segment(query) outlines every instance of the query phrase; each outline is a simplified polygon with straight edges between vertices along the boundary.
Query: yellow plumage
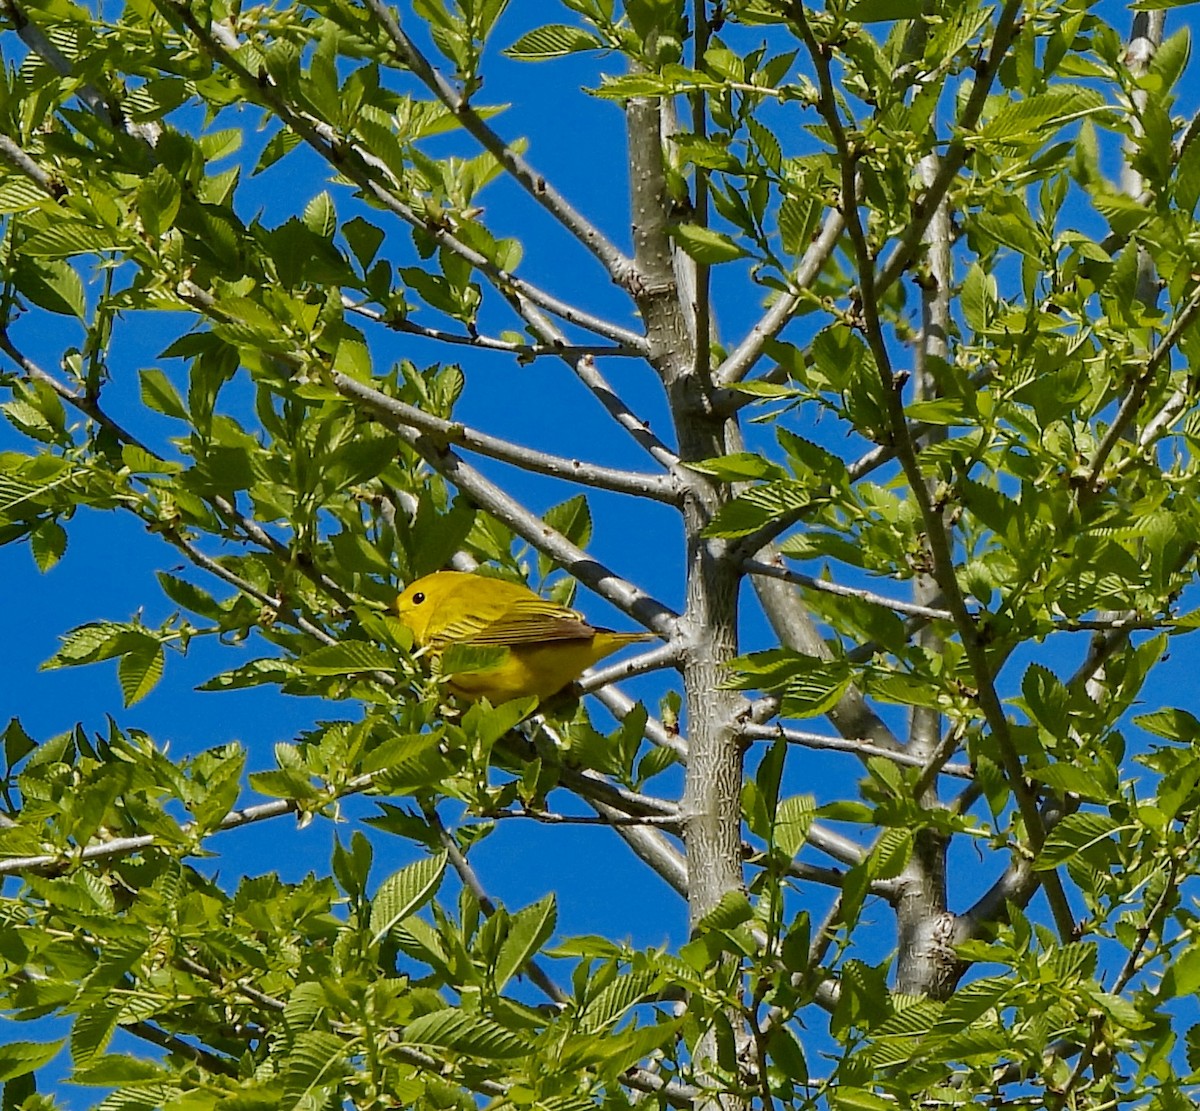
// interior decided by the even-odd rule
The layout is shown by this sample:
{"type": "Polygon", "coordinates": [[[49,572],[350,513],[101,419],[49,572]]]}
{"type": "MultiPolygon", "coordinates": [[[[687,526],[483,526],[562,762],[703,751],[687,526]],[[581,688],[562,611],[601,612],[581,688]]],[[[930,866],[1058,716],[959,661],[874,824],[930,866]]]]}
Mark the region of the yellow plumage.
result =
{"type": "Polygon", "coordinates": [[[522,585],[462,572],[444,571],[427,575],[407,586],[394,603],[401,622],[412,631],[415,644],[439,652],[453,644],[507,649],[504,657],[492,667],[447,676],[450,691],[471,702],[484,697],[494,704],[531,695],[542,701],[559,692],[590,666],[629,643],[656,639],[653,633],[617,633],[591,626],[578,612],[544,599],[522,585]]]}

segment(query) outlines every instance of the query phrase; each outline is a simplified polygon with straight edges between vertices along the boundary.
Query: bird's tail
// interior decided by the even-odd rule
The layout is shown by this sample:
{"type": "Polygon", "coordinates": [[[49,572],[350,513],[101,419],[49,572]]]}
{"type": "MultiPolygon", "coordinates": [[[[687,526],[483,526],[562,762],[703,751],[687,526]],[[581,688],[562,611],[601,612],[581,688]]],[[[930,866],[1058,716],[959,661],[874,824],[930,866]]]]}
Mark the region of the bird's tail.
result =
{"type": "Polygon", "coordinates": [[[605,629],[597,629],[593,643],[596,654],[596,659],[600,659],[630,644],[663,639],[657,634],[649,631],[623,633],[605,629]]]}

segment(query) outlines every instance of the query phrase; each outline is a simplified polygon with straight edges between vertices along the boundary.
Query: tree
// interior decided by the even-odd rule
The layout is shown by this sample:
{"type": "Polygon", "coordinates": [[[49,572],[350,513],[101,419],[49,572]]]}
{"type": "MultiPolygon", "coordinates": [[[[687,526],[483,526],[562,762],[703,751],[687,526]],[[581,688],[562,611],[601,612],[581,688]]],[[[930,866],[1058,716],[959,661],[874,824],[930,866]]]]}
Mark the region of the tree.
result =
{"type": "MultiPolygon", "coordinates": [[[[1167,35],[1162,10],[1137,11],[1129,41],[1088,6],[866,1],[817,9],[787,0],[564,0],[551,22],[517,29],[502,0],[332,0],[249,8],[219,0],[129,0],[117,14],[63,0],[0,0],[9,52],[0,115],[5,414],[19,448],[0,454],[0,537],[53,567],[78,509],[136,517],[191,569],[158,577],[178,612],[163,625],[95,619],[66,632],[51,667],[115,660],[126,706],[154,688],[169,649],[210,637],[258,649],[208,682],[213,690],[263,685],[324,700],[325,720],[257,764],[233,744],[179,758],[119,719],[35,742],[15,717],[5,732],[3,1002],[11,1018],[66,1017],[72,1079],[105,1090],[104,1108],[602,1106],[893,1106],[990,1101],[1059,1106],[1192,1106],[1200,1037],[1188,999],[1200,981],[1194,890],[1200,839],[1200,719],[1157,685],[1171,638],[1187,634],[1200,528],[1196,461],[1200,125],[1170,115],[1189,60],[1187,26],[1167,35]],[[444,565],[524,581],[568,602],[579,585],[664,639],[548,704],[454,705],[389,609],[400,585],[444,565]],[[565,821],[601,822],[687,902],[690,940],[676,952],[556,933],[554,898],[513,910],[490,897],[471,866],[472,848],[519,821],[540,822],[547,855],[565,821]],[[612,440],[559,455],[503,437],[530,397],[479,429],[453,417],[473,378],[551,362],[603,408],[612,440]],[[327,821],[364,794],[374,805],[340,826],[329,865],[300,883],[206,872],[201,855],[233,827],[327,821]],[[627,151],[597,153],[591,132],[516,136],[483,77],[516,66],[549,97],[548,61],[624,119],[627,151]],[[595,555],[592,505],[648,502],[681,527],[679,613],[643,588],[662,538],[595,555]],[[536,169],[550,143],[586,150],[609,195],[629,186],[627,214],[592,221],[536,169]],[[569,244],[538,268],[480,198],[518,196],[569,244]],[[135,368],[122,349],[132,328],[164,328],[163,368],[135,368]],[[624,367],[656,381],[671,428],[649,427],[624,367]],[[738,608],[769,620],[776,647],[740,647],[738,608]],[[573,494],[538,514],[526,473],[563,480],[573,494]],[[399,838],[411,862],[383,877],[372,856],[399,838]],[[658,683],[649,709],[615,684],[641,674],[658,683]],[[397,356],[396,337],[441,352],[432,366],[397,356]],[[814,749],[842,753],[843,775],[813,775],[814,749]],[[570,301],[559,292],[569,264],[596,286],[570,301]],[[137,371],[141,408],[112,396],[137,371]]],[[[35,1082],[61,1044],[6,1036],[4,1108],[58,1106],[35,1082]]],[[[496,650],[461,648],[442,669],[488,666],[496,650]]]]}

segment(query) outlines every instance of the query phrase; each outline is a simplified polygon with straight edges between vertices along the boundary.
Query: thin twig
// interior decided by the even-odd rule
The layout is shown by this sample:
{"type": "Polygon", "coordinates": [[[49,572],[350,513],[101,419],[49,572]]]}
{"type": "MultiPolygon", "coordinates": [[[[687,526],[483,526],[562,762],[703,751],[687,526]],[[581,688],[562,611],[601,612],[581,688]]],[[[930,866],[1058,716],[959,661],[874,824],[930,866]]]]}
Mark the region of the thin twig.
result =
{"type": "Polygon", "coordinates": [[[269,609],[281,620],[292,625],[328,646],[338,643],[338,639],[300,614],[290,614],[284,601],[260,590],[247,580],[226,568],[216,560],[206,555],[175,531],[163,530],[161,535],[195,565],[217,576],[269,609]]]}
{"type": "MultiPolygon", "coordinates": [[[[432,804],[422,803],[422,810],[426,819],[435,831],[452,865],[462,881],[473,893],[485,916],[492,917],[497,909],[454,837],[446,827],[432,804]]],[[[531,957],[525,967],[530,978],[557,1007],[566,1007],[571,1000],[535,960],[531,957]]]]}
{"type": "Polygon", "coordinates": [[[573,815],[519,804],[513,808],[478,811],[479,818],[487,820],[518,819],[528,819],[541,824],[611,827],[655,827],[674,833],[681,832],[682,818],[677,815],[573,815]]]}
{"type": "MultiPolygon", "coordinates": [[[[651,431],[649,424],[634,412],[598,370],[594,359],[590,354],[577,357],[563,354],[564,360],[579,380],[592,394],[612,419],[641,447],[664,468],[674,470],[679,466],[678,454],[651,431]]],[[[569,350],[564,334],[537,306],[514,296],[514,308],[545,343],[562,347],[564,352],[569,350]]],[[[684,472],[686,477],[691,477],[690,472],[684,472]]]]}
{"type": "Polygon", "coordinates": [[[805,292],[819,274],[840,238],[845,226],[843,214],[836,210],[830,210],[825,219],[821,232],[812,242],[789,280],[789,290],[779,296],[770,308],[735,349],[731,352],[714,372],[714,380],[719,386],[728,388],[745,379],[760,358],[768,342],[783,329],[803,302],[805,292]]]}
{"type": "Polygon", "coordinates": [[[597,561],[479,472],[446,446],[410,429],[399,427],[396,434],[422,455],[435,470],[492,515],[537,549],[560,563],[576,579],[632,617],[669,640],[675,633],[678,617],[671,609],[597,561]]]}
{"type": "Polygon", "coordinates": [[[581,483],[590,487],[643,497],[669,504],[679,504],[683,495],[680,485],[672,476],[633,472],[554,455],[519,445],[471,428],[459,422],[445,420],[385,394],[354,378],[335,372],[330,377],[339,393],[369,407],[373,416],[394,427],[401,425],[416,429],[445,442],[459,445],[479,454],[508,463],[527,471],[581,483]]]}
{"type": "Polygon", "coordinates": [[[933,620],[953,622],[953,615],[947,610],[922,605],[880,595],[866,589],[854,588],[809,576],[778,565],[767,563],[754,559],[743,562],[743,569],[751,574],[777,579],[813,590],[853,599],[871,605],[901,613],[933,620]]]}
{"type": "MultiPolygon", "coordinates": [[[[927,758],[911,754],[902,749],[892,749],[879,746],[866,739],[834,737],[798,730],[780,725],[747,723],[740,726],[739,733],[747,739],[766,741],[781,739],[787,743],[811,749],[844,752],[866,758],[877,757],[905,766],[924,768],[930,763],[927,758]]],[[[969,765],[946,763],[937,768],[941,774],[966,779],[974,779],[974,771],[969,765]]]]}
{"type": "MultiPolygon", "coordinates": [[[[74,863],[119,857],[160,846],[168,850],[187,840],[199,828],[196,822],[181,823],[170,841],[162,841],[153,833],[95,842],[78,850],[68,849],[58,853],[0,859],[0,876],[28,873],[58,873],[74,863]]],[[[280,799],[265,803],[230,811],[210,832],[226,831],[287,815],[305,812],[306,806],[296,799],[280,799]]],[[[374,784],[374,773],[368,773],[355,778],[328,798],[330,802],[371,789],[374,784]]]]}
{"type": "Polygon", "coordinates": [[[240,1074],[237,1060],[225,1058],[193,1045],[151,1023],[144,1020],[138,1020],[127,1023],[120,1023],[120,1028],[125,1031],[157,1046],[212,1073],[229,1077],[236,1077],[240,1074]]]}
{"type": "Polygon", "coordinates": [[[664,644],[624,661],[586,671],[577,681],[576,686],[581,693],[590,693],[609,684],[666,668],[679,668],[681,651],[677,644],[664,644]]]}
{"type": "Polygon", "coordinates": [[[1097,447],[1090,466],[1086,489],[1094,493],[1101,489],[1101,471],[1109,455],[1134,421],[1138,410],[1162,362],[1167,359],[1187,327],[1191,325],[1200,311],[1200,285],[1198,285],[1166,333],[1155,347],[1142,372],[1135,381],[1126,396],[1105,435],[1097,447]]]}
{"type": "Polygon", "coordinates": [[[445,80],[403,30],[396,17],[396,9],[377,0],[366,0],[367,5],[389,38],[400,60],[450,111],[459,124],[485,148],[530,197],[547,211],[598,259],[615,283],[627,288],[632,276],[632,263],[601,231],[598,227],[575,210],[563,196],[516,151],[498,135],[470,105],[467,99],[445,80]]]}
{"type": "MultiPolygon", "coordinates": [[[[548,357],[575,358],[584,356],[630,358],[643,358],[643,352],[621,345],[590,345],[516,342],[476,333],[461,333],[419,324],[405,317],[390,315],[360,303],[344,294],[341,302],[346,310],[370,320],[393,331],[428,339],[440,343],[514,355],[519,362],[548,357]]],[[[0,156],[3,155],[3,136],[0,136],[0,156]]]]}
{"type": "Polygon", "coordinates": [[[327,163],[404,222],[427,233],[441,245],[470,264],[504,294],[516,294],[565,320],[630,348],[646,351],[645,339],[633,331],[614,325],[558,298],[539,287],[508,272],[458,238],[446,224],[453,223],[453,214],[446,212],[444,222],[426,217],[396,195],[391,172],[355,141],[289,103],[269,76],[264,81],[245,67],[225,42],[200,22],[192,5],[184,0],[166,0],[211,54],[243,82],[243,90],[250,99],[258,98],[327,163]]]}
{"type": "MultiPolygon", "coordinates": [[[[987,57],[976,64],[972,87],[952,130],[952,137],[940,159],[938,171],[912,215],[891,254],[873,282],[877,296],[881,296],[901,275],[919,251],[929,221],[934,218],[944,197],[955,177],[962,168],[973,149],[970,138],[985,109],[992,85],[1018,31],[1018,20],[1022,4],[1021,0],[1006,0],[998,18],[987,57]]],[[[794,11],[800,4],[793,4],[794,11]]]]}

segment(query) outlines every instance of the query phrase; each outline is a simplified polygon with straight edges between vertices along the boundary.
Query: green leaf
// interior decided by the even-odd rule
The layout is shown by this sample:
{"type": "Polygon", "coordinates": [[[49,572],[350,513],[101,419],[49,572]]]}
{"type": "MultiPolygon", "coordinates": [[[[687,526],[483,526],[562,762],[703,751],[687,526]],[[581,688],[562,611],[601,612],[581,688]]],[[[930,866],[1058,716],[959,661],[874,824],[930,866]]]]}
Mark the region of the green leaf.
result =
{"type": "Polygon", "coordinates": [[[13,268],[12,280],[20,294],[35,304],[51,312],[66,315],[73,315],[82,320],[86,313],[86,301],[82,279],[72,266],[64,260],[53,258],[39,260],[19,255],[13,268]]]}
{"type": "MultiPolygon", "coordinates": [[[[579,548],[586,548],[592,533],[592,516],[586,497],[581,494],[549,509],[542,517],[548,526],[562,534],[566,539],[579,548]]],[[[539,554],[539,573],[544,579],[555,565],[554,561],[545,555],[539,554]]]]}
{"type": "Polygon", "coordinates": [[[654,986],[658,977],[656,973],[646,970],[640,970],[619,976],[600,991],[587,1005],[581,1020],[584,1030],[599,1031],[613,1026],[633,1007],[642,1002],[654,986]]]}
{"type": "Polygon", "coordinates": [[[725,234],[700,225],[690,224],[679,224],[671,228],[671,235],[683,251],[698,262],[710,265],[715,265],[745,256],[746,252],[725,234]]]}
{"type": "Polygon", "coordinates": [[[806,841],[807,835],[815,817],[816,803],[812,794],[788,797],[780,802],[776,812],[773,829],[775,847],[789,858],[794,857],[806,841]]]}
{"type": "Polygon", "coordinates": [[[745,894],[739,891],[725,892],[714,908],[706,913],[695,926],[698,931],[724,931],[733,929],[751,920],[754,916],[753,907],[745,894]]]}
{"type": "Polygon", "coordinates": [[[372,748],[363,761],[361,768],[364,773],[401,767],[417,759],[438,745],[442,738],[438,731],[404,735],[390,737],[376,748],[372,748]]]}
{"type": "Polygon", "coordinates": [[[3,733],[4,766],[2,770],[6,774],[11,771],[28,754],[36,749],[37,745],[27,733],[18,718],[14,717],[10,720],[3,733]]]}
{"type": "Polygon", "coordinates": [[[319,1030],[303,1030],[296,1034],[286,1061],[284,1076],[285,1099],[281,1105],[290,1108],[318,1107],[328,1104],[324,1094],[332,1090],[343,1076],[348,1044],[335,1034],[319,1030]]]}
{"type": "Polygon", "coordinates": [[[921,0],[856,0],[847,11],[848,18],[860,23],[866,23],[912,19],[920,18],[924,10],[921,0]]]}
{"type": "Polygon", "coordinates": [[[58,563],[66,549],[68,540],[66,532],[56,520],[51,519],[45,521],[30,534],[31,552],[40,571],[45,573],[58,563]]]}
{"type": "Polygon", "coordinates": [[[77,627],[66,634],[58,651],[41,666],[45,669],[74,666],[111,658],[136,645],[144,635],[140,627],[132,624],[112,622],[96,622],[77,627]]]}
{"type": "Polygon", "coordinates": [[[327,191],[323,191],[311,199],[306,206],[303,215],[303,223],[311,231],[325,239],[331,238],[336,230],[337,226],[337,216],[332,197],[327,191]]]}
{"type": "Polygon", "coordinates": [[[234,806],[237,800],[247,755],[244,749],[228,745],[221,753],[221,757],[210,772],[203,779],[203,795],[189,803],[189,809],[201,830],[215,829],[234,806]]]}
{"type": "Polygon", "coordinates": [[[767,1050],[773,1064],[787,1077],[802,1083],[807,1081],[809,1073],[803,1048],[795,1034],[784,1023],[774,1024],[767,1035],[767,1050]]]}
{"type": "Polygon", "coordinates": [[[179,184],[164,166],[156,166],[142,182],[137,191],[136,202],[143,229],[147,236],[157,239],[172,227],[178,214],[182,198],[182,192],[179,184]]]}
{"type": "Polygon", "coordinates": [[[534,1045],[525,1032],[516,1033],[485,1017],[455,1008],[446,1008],[422,1016],[412,1021],[403,1031],[403,1041],[407,1044],[455,1051],[488,1060],[503,1060],[524,1057],[534,1052],[534,1045]]]}
{"type": "Polygon", "coordinates": [[[837,1111],[893,1111],[893,1102],[886,1099],[866,1089],[846,1086],[841,1086],[832,1094],[831,1105],[837,1111]]]}
{"type": "Polygon", "coordinates": [[[61,220],[26,240],[20,250],[26,255],[45,258],[63,258],[79,254],[118,251],[124,247],[124,240],[116,231],[100,229],[75,221],[61,220]]]}
{"type": "Polygon", "coordinates": [[[447,858],[445,854],[437,854],[404,867],[383,882],[372,900],[370,918],[370,929],[375,941],[380,941],[393,927],[416,911],[435,894],[442,878],[447,858]]]}
{"type": "Polygon", "coordinates": [[[1172,958],[1171,962],[1167,968],[1158,992],[1160,998],[1168,1000],[1177,1000],[1194,996],[1200,986],[1200,946],[1193,943],[1172,958]]]}
{"type": "Polygon", "coordinates": [[[550,894],[532,905],[511,916],[507,933],[496,960],[494,978],[496,989],[501,990],[511,977],[521,972],[554,931],[557,917],[557,907],[554,895],[550,894]]]}
{"type": "Polygon", "coordinates": [[[757,486],[722,506],[705,530],[704,535],[709,537],[734,539],[751,534],[777,518],[798,519],[802,512],[813,504],[813,493],[807,484],[789,480],[780,480],[757,486]]]}
{"type": "Polygon", "coordinates": [[[983,138],[990,141],[1028,140],[1037,136],[1042,130],[1052,127],[1059,128],[1074,120],[1107,107],[1103,96],[1099,91],[1076,88],[1061,91],[1057,90],[1006,103],[982,128],[980,133],[983,138]]]}
{"type": "Polygon", "coordinates": [[[126,707],[130,707],[150,693],[160,680],[164,669],[164,654],[161,644],[152,637],[145,636],[123,653],[118,664],[118,676],[126,707]]]}
{"type": "Polygon", "coordinates": [[[0,1082],[5,1082],[13,1078],[31,1073],[44,1065],[54,1058],[65,1043],[61,1039],[53,1042],[42,1043],[27,1041],[13,1041],[0,1046],[0,1082]]]}
{"type": "Polygon", "coordinates": [[[1098,854],[1103,861],[1108,859],[1110,849],[1115,848],[1110,842],[1114,834],[1132,826],[1122,826],[1113,818],[1106,814],[1088,813],[1074,813],[1066,816],[1056,825],[1047,838],[1034,864],[1037,870],[1049,870],[1081,855],[1097,855],[1095,850],[1103,850],[1098,854]]]}
{"type": "Polygon", "coordinates": [[[528,31],[510,46],[501,51],[504,56],[525,61],[540,61],[604,47],[604,42],[592,33],[582,28],[559,24],[551,24],[528,31]]]}
{"type": "Polygon", "coordinates": [[[684,464],[690,469],[730,482],[761,480],[786,480],[789,476],[784,468],[760,455],[749,452],[741,452],[699,462],[684,464]]]}
{"type": "Polygon", "coordinates": [[[169,1078],[171,1074],[153,1062],[122,1054],[111,1054],[94,1059],[86,1067],[74,1070],[70,1083],[104,1087],[119,1087],[160,1083],[169,1078]]]}
{"type": "Polygon", "coordinates": [[[164,372],[158,368],[147,368],[139,371],[141,399],[147,407],[161,414],[181,420],[189,420],[189,415],[186,406],[173,384],[164,372]]]}
{"type": "Polygon", "coordinates": [[[208,592],[190,582],[164,572],[156,572],[156,576],[164,592],[176,605],[212,620],[218,620],[221,615],[221,608],[208,592]]]}
{"type": "Polygon", "coordinates": [[[462,724],[467,736],[474,738],[483,748],[488,748],[531,713],[538,703],[534,697],[508,700],[495,707],[489,707],[483,702],[474,702],[463,718],[462,724]]]}
{"type": "Polygon", "coordinates": [[[318,792],[308,775],[298,769],[290,768],[282,768],[258,773],[253,773],[248,777],[250,785],[254,790],[271,797],[304,801],[319,797],[318,792]]]}
{"type": "Polygon", "coordinates": [[[343,224],[341,231],[356,258],[364,270],[369,268],[386,235],[382,229],[357,216],[343,224]]]}
{"type": "Polygon", "coordinates": [[[395,667],[395,661],[387,652],[367,642],[346,640],[337,644],[320,647],[302,656],[297,662],[299,669],[306,673],[321,675],[352,674],[364,672],[379,671],[392,672],[395,667]]]}
{"type": "Polygon", "coordinates": [[[1030,777],[1051,787],[1060,792],[1068,792],[1090,801],[1101,802],[1109,801],[1113,793],[1102,781],[1097,773],[1089,768],[1067,763],[1056,763],[1045,767],[1028,769],[1030,777]]]}
{"type": "Polygon", "coordinates": [[[127,443],[121,446],[121,461],[133,473],[141,475],[178,475],[186,468],[178,462],[165,460],[153,455],[138,445],[127,443]]]}
{"type": "Polygon", "coordinates": [[[1160,737],[1187,744],[1200,740],[1200,719],[1188,711],[1178,708],[1166,708],[1152,713],[1135,716],[1133,720],[1141,729],[1160,737]]]}

